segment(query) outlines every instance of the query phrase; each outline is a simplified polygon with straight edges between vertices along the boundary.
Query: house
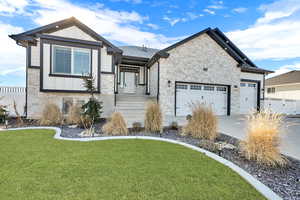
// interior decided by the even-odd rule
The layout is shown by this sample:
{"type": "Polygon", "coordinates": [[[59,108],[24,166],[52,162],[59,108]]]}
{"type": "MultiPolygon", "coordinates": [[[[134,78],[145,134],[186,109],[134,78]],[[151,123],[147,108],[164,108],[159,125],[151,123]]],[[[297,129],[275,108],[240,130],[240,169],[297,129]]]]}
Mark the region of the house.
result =
{"type": "Polygon", "coordinates": [[[300,71],[295,70],[267,79],[266,80],[266,97],[270,98],[279,99],[281,99],[300,100],[300,71]]]}
{"type": "Polygon", "coordinates": [[[185,116],[191,113],[192,103],[202,103],[212,107],[216,115],[227,115],[244,114],[253,109],[259,109],[261,100],[264,96],[264,78],[270,71],[259,68],[226,37],[219,29],[208,28],[162,50],[133,46],[116,46],[73,17],[18,34],[9,36],[19,44],[27,49],[27,80],[26,84],[27,90],[26,104],[28,118],[38,118],[44,105],[48,101],[55,102],[65,113],[67,109],[67,103],[82,103],[87,100],[88,96],[82,84],[81,74],[90,74],[96,79],[97,97],[103,102],[104,110],[103,116],[108,117],[115,109],[133,120],[143,120],[144,105],[147,100],[152,99],[159,101],[164,114],[164,118],[170,121],[179,116],[185,116]]]}

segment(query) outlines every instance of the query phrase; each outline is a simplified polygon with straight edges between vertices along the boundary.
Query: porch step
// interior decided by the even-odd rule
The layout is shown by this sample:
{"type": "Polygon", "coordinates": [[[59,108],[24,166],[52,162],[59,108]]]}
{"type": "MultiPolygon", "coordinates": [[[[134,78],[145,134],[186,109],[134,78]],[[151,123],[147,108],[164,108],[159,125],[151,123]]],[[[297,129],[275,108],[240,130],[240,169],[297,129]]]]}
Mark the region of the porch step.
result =
{"type": "Polygon", "coordinates": [[[144,122],[144,119],[146,106],[148,101],[155,100],[155,98],[150,97],[146,95],[139,95],[124,94],[120,95],[117,95],[116,104],[115,110],[123,115],[128,127],[132,127],[133,122],[140,122],[143,126],[144,122]]]}

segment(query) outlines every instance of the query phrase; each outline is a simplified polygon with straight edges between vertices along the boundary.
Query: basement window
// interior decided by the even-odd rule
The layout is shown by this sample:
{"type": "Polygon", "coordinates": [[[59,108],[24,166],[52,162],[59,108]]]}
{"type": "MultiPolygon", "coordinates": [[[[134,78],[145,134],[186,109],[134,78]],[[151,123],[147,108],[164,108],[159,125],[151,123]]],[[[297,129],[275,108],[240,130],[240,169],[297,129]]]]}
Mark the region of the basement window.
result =
{"type": "Polygon", "coordinates": [[[73,99],[71,98],[63,98],[63,102],[62,109],[63,114],[68,114],[69,111],[71,106],[73,105],[73,99]]]}

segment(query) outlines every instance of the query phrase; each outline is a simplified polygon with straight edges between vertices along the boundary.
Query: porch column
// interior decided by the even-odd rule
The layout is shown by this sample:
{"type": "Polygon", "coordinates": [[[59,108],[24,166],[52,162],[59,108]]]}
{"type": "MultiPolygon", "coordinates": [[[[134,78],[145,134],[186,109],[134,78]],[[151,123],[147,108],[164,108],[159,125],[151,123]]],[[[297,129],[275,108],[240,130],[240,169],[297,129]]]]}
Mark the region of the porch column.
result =
{"type": "Polygon", "coordinates": [[[150,68],[148,67],[146,67],[146,95],[150,95],[150,68]]]}

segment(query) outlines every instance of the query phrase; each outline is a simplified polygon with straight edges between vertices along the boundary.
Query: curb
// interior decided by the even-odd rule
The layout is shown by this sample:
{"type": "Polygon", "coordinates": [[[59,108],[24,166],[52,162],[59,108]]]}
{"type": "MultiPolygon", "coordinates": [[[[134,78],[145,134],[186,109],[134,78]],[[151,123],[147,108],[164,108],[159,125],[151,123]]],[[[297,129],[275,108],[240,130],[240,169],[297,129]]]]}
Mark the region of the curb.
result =
{"type": "Polygon", "coordinates": [[[75,141],[87,142],[90,141],[101,141],[105,140],[124,139],[140,139],[151,140],[162,141],[181,145],[199,152],[203,153],[207,156],[223,164],[231,169],[235,172],[237,173],[256,189],[259,192],[265,197],[270,200],[282,200],[282,198],[280,197],[269,188],[247,172],[233,163],[213,153],[206,150],[186,143],[164,138],[153,137],[149,136],[114,136],[104,137],[82,138],[68,138],[62,137],[60,136],[61,132],[61,129],[56,127],[28,127],[24,128],[18,128],[6,129],[0,130],[0,131],[15,130],[39,129],[49,129],[57,131],[53,138],[60,140],[75,141]]]}

